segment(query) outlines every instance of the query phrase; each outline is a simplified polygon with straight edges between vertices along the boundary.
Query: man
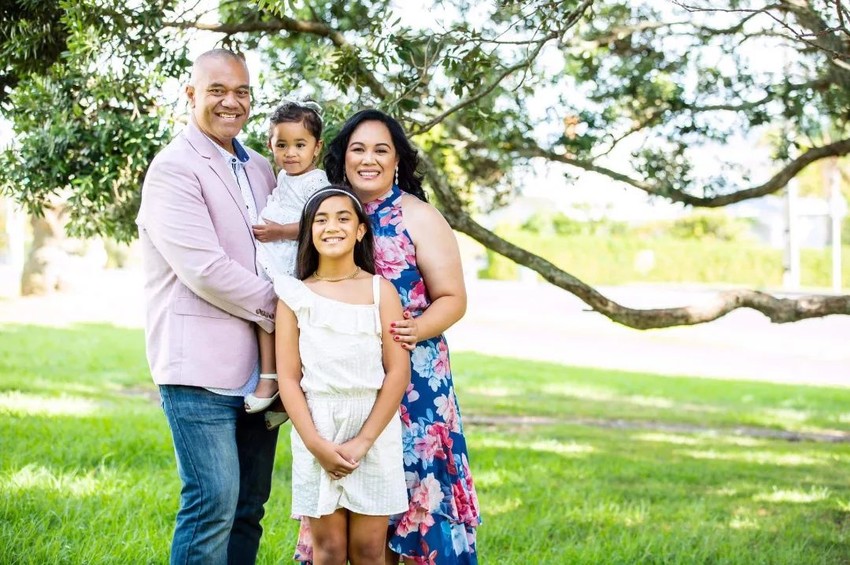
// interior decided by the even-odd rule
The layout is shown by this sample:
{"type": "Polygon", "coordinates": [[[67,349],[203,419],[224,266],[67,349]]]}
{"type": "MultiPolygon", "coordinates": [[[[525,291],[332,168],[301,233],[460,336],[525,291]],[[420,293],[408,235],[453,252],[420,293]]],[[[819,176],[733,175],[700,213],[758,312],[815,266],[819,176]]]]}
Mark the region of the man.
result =
{"type": "Polygon", "coordinates": [[[276,299],[271,285],[257,275],[252,224],[276,182],[269,163],[257,153],[242,146],[236,139],[250,112],[249,72],[242,57],[220,48],[200,55],[194,64],[190,84],[185,88],[192,112],[189,126],[155,157],[146,175],[138,219],[144,264],[147,307],[146,331],[147,355],[154,381],[159,385],[162,404],[172,435],[182,488],[171,552],[171,564],[254,563],[262,531],[260,524],[269,495],[277,432],[266,430],[262,414],[245,414],[243,396],[253,390],[258,378],[257,324],[271,333],[276,299]]]}

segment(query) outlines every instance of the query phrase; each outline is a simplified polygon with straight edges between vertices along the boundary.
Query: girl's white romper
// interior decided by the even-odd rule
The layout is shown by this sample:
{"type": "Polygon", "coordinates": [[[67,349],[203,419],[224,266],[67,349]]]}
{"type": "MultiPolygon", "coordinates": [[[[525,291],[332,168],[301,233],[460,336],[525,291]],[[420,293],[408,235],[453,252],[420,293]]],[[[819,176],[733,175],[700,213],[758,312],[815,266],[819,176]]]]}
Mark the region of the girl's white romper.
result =
{"type": "MultiPolygon", "coordinates": [[[[373,304],[351,304],[324,297],[313,292],[300,280],[290,277],[276,277],[275,282],[276,293],[296,315],[300,332],[299,347],[303,374],[301,383],[313,421],[319,434],[338,445],[356,436],[369,415],[385,376],[382,360],[381,326],[379,310],[380,277],[376,274],[373,278],[373,304]]],[[[363,515],[390,515],[407,511],[408,501],[403,465],[402,438],[400,415],[395,415],[353,472],[340,480],[333,480],[304,445],[293,426],[291,434],[292,464],[292,512],[301,516],[318,517],[330,514],[340,507],[363,515]]]]}

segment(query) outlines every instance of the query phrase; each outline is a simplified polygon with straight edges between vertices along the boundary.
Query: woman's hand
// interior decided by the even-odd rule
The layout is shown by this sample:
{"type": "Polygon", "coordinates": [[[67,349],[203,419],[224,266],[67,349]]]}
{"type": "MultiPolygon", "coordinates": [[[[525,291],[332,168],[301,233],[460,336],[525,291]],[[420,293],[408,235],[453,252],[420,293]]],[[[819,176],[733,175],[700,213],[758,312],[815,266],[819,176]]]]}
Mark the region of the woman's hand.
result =
{"type": "Polygon", "coordinates": [[[271,221],[266,219],[262,219],[265,223],[252,226],[253,234],[257,240],[264,243],[269,242],[278,241],[286,239],[283,229],[283,225],[271,221]]]}
{"type": "Polygon", "coordinates": [[[321,466],[334,480],[340,479],[348,475],[359,466],[359,460],[353,462],[340,454],[340,447],[326,440],[322,440],[317,446],[311,450],[321,466]]]}
{"type": "Polygon", "coordinates": [[[409,312],[405,311],[402,320],[392,322],[390,325],[390,332],[393,336],[393,340],[399,343],[405,349],[409,351],[413,350],[418,340],[418,326],[416,320],[409,312]]]}

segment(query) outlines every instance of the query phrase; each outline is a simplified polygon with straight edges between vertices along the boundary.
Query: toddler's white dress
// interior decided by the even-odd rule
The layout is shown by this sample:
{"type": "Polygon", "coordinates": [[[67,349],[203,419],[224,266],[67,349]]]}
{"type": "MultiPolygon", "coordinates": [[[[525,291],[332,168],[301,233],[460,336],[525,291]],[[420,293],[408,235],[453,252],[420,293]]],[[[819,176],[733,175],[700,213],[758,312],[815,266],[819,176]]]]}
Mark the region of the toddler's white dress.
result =
{"type": "MultiPolygon", "coordinates": [[[[319,169],[314,170],[295,176],[288,175],[284,169],[280,171],[275,189],[269,196],[265,208],[260,212],[260,217],[282,224],[299,222],[305,203],[314,193],[330,184],[325,172],[319,169]]],[[[273,281],[277,275],[294,276],[297,251],[297,240],[280,240],[271,242],[257,242],[257,261],[268,280],[273,281]]]]}
{"type": "MultiPolygon", "coordinates": [[[[381,327],[379,309],[380,277],[373,276],[373,304],[351,304],[324,297],[313,292],[301,281],[292,277],[277,277],[274,290],[296,315],[299,329],[299,348],[303,374],[301,383],[313,421],[319,434],[333,443],[340,444],[356,436],[369,415],[385,377],[382,359],[381,327]]],[[[293,426],[291,433],[292,467],[292,514],[313,517],[329,515],[340,507],[364,515],[391,515],[406,511],[409,505],[403,465],[402,436],[400,416],[395,415],[351,474],[339,480],[333,480],[307,448],[293,426]]]]}

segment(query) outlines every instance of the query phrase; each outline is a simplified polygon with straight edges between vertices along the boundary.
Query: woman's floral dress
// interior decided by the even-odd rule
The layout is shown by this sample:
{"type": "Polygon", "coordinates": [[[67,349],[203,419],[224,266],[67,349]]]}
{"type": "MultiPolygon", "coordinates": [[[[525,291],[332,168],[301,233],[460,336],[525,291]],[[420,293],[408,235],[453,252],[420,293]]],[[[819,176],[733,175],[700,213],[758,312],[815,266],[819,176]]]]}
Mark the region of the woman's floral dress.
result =
{"type": "MultiPolygon", "coordinates": [[[[477,563],[476,529],[480,522],[478,502],[469,466],[467,447],[451,376],[448,348],[445,338],[441,335],[418,343],[411,355],[411,381],[401,405],[405,473],[409,497],[409,508],[405,513],[391,517],[389,545],[393,550],[422,564],[448,565],[477,563]]],[[[376,271],[396,286],[405,310],[416,318],[431,304],[416,262],[416,250],[403,222],[401,202],[403,193],[396,185],[386,195],[364,206],[371,219],[375,240],[376,271]]],[[[312,555],[309,533],[303,524],[295,559],[306,560],[312,555]]]]}

